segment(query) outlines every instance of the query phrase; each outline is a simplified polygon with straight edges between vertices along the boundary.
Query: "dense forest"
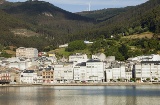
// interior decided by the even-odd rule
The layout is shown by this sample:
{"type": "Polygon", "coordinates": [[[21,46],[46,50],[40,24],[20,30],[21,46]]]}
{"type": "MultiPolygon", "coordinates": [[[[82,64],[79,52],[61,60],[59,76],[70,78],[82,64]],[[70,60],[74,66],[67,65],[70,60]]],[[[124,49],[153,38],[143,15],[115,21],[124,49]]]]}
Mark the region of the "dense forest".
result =
{"type": "Polygon", "coordinates": [[[14,46],[18,47],[22,46],[27,47],[36,47],[40,51],[49,51],[54,49],[58,47],[58,45],[71,42],[72,46],[66,49],[66,51],[74,51],[73,46],[75,47],[74,43],[77,43],[79,47],[77,49],[89,49],[91,53],[103,52],[107,55],[115,55],[120,60],[124,60],[131,56],[134,56],[142,54],[158,53],[159,49],[159,44],[160,22],[160,0],[150,0],[140,5],[122,8],[112,8],[93,11],[89,11],[78,13],[73,13],[66,11],[51,4],[47,2],[41,1],[34,1],[18,2],[14,3],[3,0],[0,4],[0,46],[6,47],[9,46],[14,46]],[[131,42],[127,42],[128,40],[122,40],[124,36],[129,36],[135,34],[140,34],[145,32],[150,32],[154,34],[154,37],[150,39],[146,38],[134,39],[129,40],[131,42]],[[82,44],[82,40],[89,40],[93,41],[96,43],[89,47],[82,44]],[[131,46],[134,46],[136,50],[133,50],[131,46]],[[81,40],[78,43],[74,40],[81,40]],[[18,31],[21,30],[22,32],[18,31]],[[32,35],[29,34],[32,33],[32,35]],[[113,39],[110,38],[113,37],[113,39]]]}
{"type": "Polygon", "coordinates": [[[19,46],[34,47],[38,48],[39,50],[43,50],[46,48],[44,47],[53,46],[55,46],[50,48],[54,48],[61,44],[63,44],[69,41],[68,34],[71,34],[77,32],[78,30],[82,30],[87,29],[93,26],[94,22],[94,19],[89,18],[72,13],[59,8],[47,2],[39,1],[27,1],[25,2],[18,2],[14,3],[10,2],[5,2],[1,4],[0,5],[0,9],[1,9],[0,13],[2,18],[0,19],[1,25],[0,23],[1,31],[1,37],[5,37],[1,39],[5,39],[6,43],[1,42],[1,44],[5,46],[8,45],[13,45],[19,47],[19,46]],[[23,35],[19,36],[15,36],[13,32],[11,32],[11,30],[15,30],[18,29],[24,29],[29,30],[35,32],[36,36],[27,37],[27,35],[23,36],[23,35]],[[7,36],[14,37],[6,39],[7,36]],[[5,33],[5,30],[7,30],[7,33],[5,33]]]}
{"type": "Polygon", "coordinates": [[[79,33],[71,35],[71,39],[76,39],[78,38],[74,36],[81,35],[79,38],[82,39],[86,38],[87,35],[88,39],[94,39],[102,35],[106,37],[104,38],[109,38],[110,36],[123,35],[131,35],[136,33],[140,33],[148,31],[150,31],[156,34],[158,34],[160,31],[159,29],[160,25],[160,0],[149,0],[149,1],[143,4],[133,7],[129,7],[117,9],[111,9],[101,10],[93,12],[94,11],[89,12],[85,12],[79,13],[77,14],[81,14],[84,16],[91,17],[97,20],[101,19],[102,21],[94,26],[92,29],[88,30],[82,31],[79,33]],[[112,14],[107,10],[111,10],[113,14],[112,14]],[[104,18],[103,20],[102,17],[101,17],[98,16],[103,16],[104,18]],[[111,17],[113,18],[108,18],[111,17]]]}

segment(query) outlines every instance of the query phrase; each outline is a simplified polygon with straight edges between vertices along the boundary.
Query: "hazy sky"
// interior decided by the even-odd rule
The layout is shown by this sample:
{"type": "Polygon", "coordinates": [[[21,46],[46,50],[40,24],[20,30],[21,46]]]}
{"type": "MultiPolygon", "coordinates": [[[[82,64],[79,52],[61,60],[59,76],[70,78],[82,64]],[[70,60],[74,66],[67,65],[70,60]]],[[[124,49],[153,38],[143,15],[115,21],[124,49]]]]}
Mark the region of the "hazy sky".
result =
{"type": "MultiPolygon", "coordinates": [[[[51,3],[65,10],[72,12],[77,12],[89,10],[89,3],[90,5],[90,9],[93,10],[97,10],[107,8],[115,8],[120,7],[133,6],[138,5],[147,1],[149,0],[38,0],[41,1],[46,1],[51,3]]],[[[28,1],[26,0],[6,0],[8,1],[15,2],[19,1],[21,2],[28,1]]]]}

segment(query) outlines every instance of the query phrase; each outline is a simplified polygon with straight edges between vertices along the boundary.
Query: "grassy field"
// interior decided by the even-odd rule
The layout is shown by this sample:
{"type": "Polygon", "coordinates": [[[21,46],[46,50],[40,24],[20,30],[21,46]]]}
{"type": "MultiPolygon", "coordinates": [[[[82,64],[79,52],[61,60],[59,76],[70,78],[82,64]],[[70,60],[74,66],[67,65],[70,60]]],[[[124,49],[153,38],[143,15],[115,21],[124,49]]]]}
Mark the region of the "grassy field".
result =
{"type": "Polygon", "coordinates": [[[125,38],[129,39],[135,39],[139,38],[140,39],[145,38],[149,38],[149,39],[153,37],[153,33],[149,32],[144,32],[146,33],[136,34],[122,37],[122,38],[127,39],[125,38]]]}
{"type": "Polygon", "coordinates": [[[70,57],[68,56],[76,53],[80,53],[87,54],[90,58],[91,53],[88,49],[82,50],[77,50],[73,52],[69,52],[65,51],[65,48],[58,48],[60,49],[56,49],[48,52],[48,54],[55,53],[57,56],[64,57],[62,56],[66,57],[70,57]]]}
{"type": "Polygon", "coordinates": [[[10,31],[12,32],[16,35],[25,36],[29,37],[30,36],[36,36],[40,35],[32,31],[25,29],[14,29],[10,31]]]}

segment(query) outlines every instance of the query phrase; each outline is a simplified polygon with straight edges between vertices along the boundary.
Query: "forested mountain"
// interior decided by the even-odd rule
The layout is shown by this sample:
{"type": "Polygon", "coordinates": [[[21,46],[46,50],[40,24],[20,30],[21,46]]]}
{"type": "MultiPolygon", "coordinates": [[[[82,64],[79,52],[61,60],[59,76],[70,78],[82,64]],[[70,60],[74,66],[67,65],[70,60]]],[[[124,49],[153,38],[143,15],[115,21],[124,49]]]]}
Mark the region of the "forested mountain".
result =
{"type": "MultiPolygon", "coordinates": [[[[82,16],[69,12],[68,12],[53,5],[47,2],[41,1],[28,1],[24,2],[18,2],[14,3],[10,2],[4,2],[0,4],[0,8],[1,10],[0,12],[3,12],[0,16],[4,18],[0,18],[0,23],[2,23],[0,27],[5,27],[6,30],[23,29],[23,28],[34,32],[39,36],[34,36],[27,38],[21,38],[24,36],[15,36],[20,38],[19,42],[17,37],[16,40],[12,39],[10,40],[14,40],[14,42],[9,43],[5,43],[8,45],[12,44],[18,46],[26,46],[36,47],[42,50],[43,49],[39,47],[43,47],[49,45],[57,46],[57,45],[65,43],[69,40],[67,35],[76,32],[80,30],[87,29],[93,26],[93,19],[92,19],[82,16]],[[39,46],[38,41],[42,42],[39,46]],[[37,40],[32,42],[31,44],[32,40],[37,40]],[[22,42],[22,39],[26,39],[24,40],[22,42]],[[14,27],[9,27],[9,26],[13,26],[14,27]],[[3,13],[6,12],[5,15],[3,13]],[[7,19],[6,15],[8,15],[7,19]],[[46,42],[45,44],[45,40],[47,40],[46,42]],[[4,20],[1,19],[5,18],[4,19],[4,20]]],[[[6,33],[2,34],[8,35],[7,33],[5,34],[6,33]]],[[[7,32],[11,34],[8,30],[7,32]]],[[[4,28],[3,30],[0,32],[3,32],[4,28]]],[[[4,46],[4,43],[0,43],[3,44],[4,46]]],[[[13,37],[15,37],[14,34],[13,37]]]]}
{"type": "Polygon", "coordinates": [[[134,34],[138,34],[143,32],[150,31],[157,35],[160,33],[160,0],[150,0],[143,4],[136,6],[121,8],[113,8],[93,11],[87,12],[78,13],[76,14],[68,12],[53,5],[47,2],[41,1],[34,1],[18,2],[14,3],[10,2],[6,2],[3,0],[0,4],[0,38],[0,44],[4,46],[15,45],[13,46],[35,47],[41,50],[49,50],[53,49],[60,44],[62,44],[76,40],[94,40],[98,38],[109,38],[112,36],[116,37],[122,36],[126,36],[134,34]],[[26,36],[28,35],[23,36],[24,33],[28,32],[22,32],[25,30],[31,32],[32,30],[33,36],[26,36]],[[15,34],[15,32],[21,34],[21,35],[15,34]]]}
{"type": "Polygon", "coordinates": [[[131,7],[119,8],[111,8],[99,10],[91,11],[85,11],[77,13],[77,14],[81,14],[80,15],[95,19],[97,22],[102,22],[112,18],[120,14],[121,13],[123,13],[127,11],[132,8],[135,8],[133,7],[129,6],[131,7]]]}
{"type": "MultiPolygon", "coordinates": [[[[107,15],[108,17],[107,11],[110,10],[110,9],[102,10],[94,12],[88,12],[88,14],[84,14],[88,17],[93,17],[96,19],[100,19],[98,18],[99,14],[103,13],[105,14],[106,12],[106,15],[100,15],[105,17],[104,18],[103,21],[99,23],[90,30],[88,30],[81,32],[80,36],[78,37],[84,39],[87,35],[88,39],[94,39],[100,36],[109,37],[112,35],[112,36],[123,35],[131,35],[135,33],[139,33],[147,31],[150,31],[154,33],[160,33],[160,0],[149,0],[149,1],[143,4],[137,6],[131,7],[122,8],[113,10],[111,9],[113,11],[113,12],[114,13],[109,15],[113,18],[106,18],[107,15]],[[98,15],[98,16],[96,15],[97,13],[98,15]],[[120,11],[121,10],[123,11],[120,11]]],[[[80,33],[76,33],[78,34],[72,35],[72,39],[73,39],[80,33]]],[[[83,13],[80,14],[84,15],[83,13]]],[[[103,18],[104,17],[100,17],[101,18],[103,18]]]]}

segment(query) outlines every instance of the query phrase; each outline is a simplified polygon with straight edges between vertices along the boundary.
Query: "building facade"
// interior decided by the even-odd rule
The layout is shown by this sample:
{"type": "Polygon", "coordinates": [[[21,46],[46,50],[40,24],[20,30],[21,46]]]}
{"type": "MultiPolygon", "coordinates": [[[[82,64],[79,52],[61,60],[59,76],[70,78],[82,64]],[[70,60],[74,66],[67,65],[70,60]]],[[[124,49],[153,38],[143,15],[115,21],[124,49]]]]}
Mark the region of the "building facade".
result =
{"type": "Polygon", "coordinates": [[[133,69],[134,73],[133,71],[134,75],[134,78],[138,79],[142,82],[151,81],[151,82],[155,81],[159,81],[160,79],[160,61],[141,61],[141,63],[138,63],[134,65],[133,69]]]}
{"type": "Polygon", "coordinates": [[[5,71],[1,71],[0,74],[0,84],[7,84],[11,82],[11,77],[9,72],[5,71]]]}
{"type": "Polygon", "coordinates": [[[73,64],[71,63],[66,64],[68,63],[64,64],[58,64],[54,66],[54,76],[55,78],[54,79],[55,83],[69,83],[73,81],[73,64]]]}
{"type": "Polygon", "coordinates": [[[16,57],[20,57],[20,58],[24,57],[27,58],[31,58],[38,57],[38,50],[35,48],[29,48],[21,47],[17,49],[16,50],[16,57]]]}
{"type": "Polygon", "coordinates": [[[78,63],[78,64],[74,66],[74,81],[77,82],[87,82],[86,75],[86,62],[81,62],[83,63],[78,63]]]}
{"type": "Polygon", "coordinates": [[[106,68],[106,80],[107,82],[114,81],[122,80],[126,79],[126,76],[125,65],[121,63],[113,63],[110,67],[106,68]]]}
{"type": "Polygon", "coordinates": [[[54,81],[54,70],[50,69],[51,68],[47,68],[43,70],[42,69],[42,73],[43,83],[53,83],[54,81]]]}
{"type": "Polygon", "coordinates": [[[25,71],[20,73],[20,83],[24,84],[22,83],[27,84],[33,84],[37,83],[37,73],[33,71],[35,70],[27,70],[25,71]]]}
{"type": "Polygon", "coordinates": [[[74,55],[70,55],[69,58],[69,62],[78,62],[87,61],[88,59],[87,55],[85,54],[77,53],[74,55]]]}
{"type": "Polygon", "coordinates": [[[104,69],[105,71],[104,67],[105,68],[104,62],[98,61],[100,60],[96,60],[90,59],[92,60],[88,60],[86,63],[86,81],[91,82],[104,82],[105,80],[104,69]]]}

